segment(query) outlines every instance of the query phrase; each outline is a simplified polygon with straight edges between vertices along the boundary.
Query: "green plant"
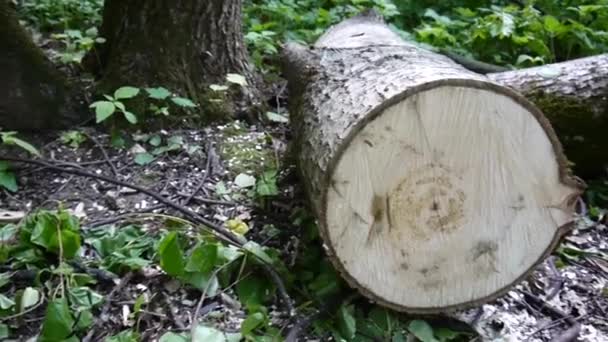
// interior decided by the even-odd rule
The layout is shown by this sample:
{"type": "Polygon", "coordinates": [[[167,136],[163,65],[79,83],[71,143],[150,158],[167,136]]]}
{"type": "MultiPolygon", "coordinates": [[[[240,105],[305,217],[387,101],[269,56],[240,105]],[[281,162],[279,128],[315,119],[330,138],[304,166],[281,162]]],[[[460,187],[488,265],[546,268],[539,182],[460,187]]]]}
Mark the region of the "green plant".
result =
{"type": "Polygon", "coordinates": [[[67,131],[62,133],[60,137],[61,142],[75,149],[77,149],[85,140],[86,142],[86,136],[82,132],[75,130],[70,130],[72,131],[67,131]]]}
{"type": "MultiPolygon", "coordinates": [[[[24,150],[27,152],[36,156],[40,156],[39,151],[32,145],[26,141],[17,137],[17,132],[9,131],[11,132],[4,132],[0,131],[0,143],[7,146],[15,146],[24,150]]],[[[18,188],[16,176],[11,169],[11,164],[8,162],[0,159],[0,187],[7,189],[9,191],[14,192],[18,191],[18,188]]]]}
{"type": "Polygon", "coordinates": [[[22,18],[42,31],[52,31],[68,29],[82,29],[90,27],[97,27],[101,22],[101,12],[104,2],[103,0],[21,0],[17,2],[18,12],[22,18]]]}
{"type": "MultiPolygon", "coordinates": [[[[105,100],[93,102],[89,107],[95,109],[96,121],[98,123],[104,122],[116,113],[122,113],[125,119],[131,124],[137,124],[138,118],[135,114],[128,110],[123,100],[133,99],[141,93],[140,88],[128,86],[124,86],[117,89],[112,96],[104,93],[105,100]]],[[[166,104],[170,102],[179,107],[186,108],[193,108],[198,106],[189,99],[173,95],[166,88],[160,87],[156,88],[145,88],[149,100],[153,101],[149,107],[153,114],[169,115],[169,110],[166,104]],[[159,106],[156,102],[164,103],[166,106],[159,106]]]]}
{"type": "Polygon", "coordinates": [[[76,30],[72,29],[66,30],[62,33],[53,34],[52,38],[56,39],[64,44],[64,50],[59,52],[58,57],[60,62],[66,64],[80,64],[82,59],[85,55],[96,43],[101,44],[105,42],[105,38],[99,37],[98,36],[97,28],[93,27],[83,32],[80,30],[76,30]]]}

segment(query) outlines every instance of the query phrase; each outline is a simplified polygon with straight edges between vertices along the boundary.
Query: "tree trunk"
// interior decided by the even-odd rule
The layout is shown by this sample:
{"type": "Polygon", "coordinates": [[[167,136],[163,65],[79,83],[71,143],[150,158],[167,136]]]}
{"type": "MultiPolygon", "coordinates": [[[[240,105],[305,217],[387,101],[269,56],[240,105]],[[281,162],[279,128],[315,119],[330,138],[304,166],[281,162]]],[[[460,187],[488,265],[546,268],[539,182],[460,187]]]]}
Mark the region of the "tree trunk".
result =
{"type": "Polygon", "coordinates": [[[67,87],[65,81],[39,48],[35,45],[29,33],[19,24],[16,13],[7,0],[0,0],[0,65],[0,125],[0,129],[30,131],[64,127],[78,119],[76,113],[68,106],[67,87]]]}
{"type": "Polygon", "coordinates": [[[539,110],[518,94],[462,67],[448,58],[406,43],[371,11],[334,26],[318,40],[312,50],[293,43],[284,48],[284,71],[289,81],[292,122],[300,172],[331,259],[346,280],[373,301],[400,311],[430,313],[465,307],[495,298],[519,281],[550,253],[572,219],[574,203],[585,186],[570,175],[561,147],[550,125],[539,110]]]}
{"type": "Polygon", "coordinates": [[[163,86],[178,94],[189,98],[201,104],[201,109],[211,115],[227,114],[259,104],[258,80],[249,62],[241,27],[241,0],[175,0],[143,1],[106,0],[100,34],[107,41],[97,46],[84,61],[84,65],[100,77],[98,88],[101,92],[109,93],[123,85],[144,86],[163,86]],[[209,84],[225,84],[226,73],[235,73],[244,75],[250,85],[246,88],[234,90],[232,99],[240,104],[238,109],[228,101],[218,106],[218,102],[209,99],[219,97],[209,89],[209,84]]]}
{"type": "Polygon", "coordinates": [[[559,136],[568,157],[575,164],[574,169],[577,175],[588,178],[607,175],[608,159],[608,140],[605,135],[608,130],[608,54],[596,56],[538,67],[487,75],[491,80],[517,90],[534,103],[544,112],[559,136]]]}

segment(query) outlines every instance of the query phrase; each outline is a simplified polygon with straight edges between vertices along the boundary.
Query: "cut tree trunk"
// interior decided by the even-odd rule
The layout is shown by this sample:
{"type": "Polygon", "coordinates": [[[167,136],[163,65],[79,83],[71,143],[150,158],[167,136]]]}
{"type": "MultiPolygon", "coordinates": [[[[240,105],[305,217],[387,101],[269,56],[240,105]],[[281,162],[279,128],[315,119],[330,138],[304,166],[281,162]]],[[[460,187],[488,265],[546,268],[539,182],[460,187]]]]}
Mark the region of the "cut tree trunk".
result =
{"type": "Polygon", "coordinates": [[[608,159],[608,140],[605,135],[608,130],[608,54],[604,54],[545,66],[491,74],[487,75],[491,80],[514,89],[521,93],[543,111],[551,123],[563,144],[567,156],[573,163],[576,174],[582,177],[589,178],[607,175],[608,159]]]}
{"type": "Polygon", "coordinates": [[[291,114],[300,171],[331,260],[347,281],[371,300],[400,311],[430,313],[465,307],[493,299],[522,279],[551,252],[572,220],[575,202],[585,186],[571,175],[559,142],[549,123],[538,109],[519,94],[466,69],[448,58],[406,43],[373,12],[367,12],[332,28],[321,37],[312,49],[289,43],[283,51],[284,71],[289,81],[291,114]]]}
{"type": "Polygon", "coordinates": [[[9,130],[34,131],[45,129],[65,127],[74,122],[79,120],[77,113],[68,106],[68,89],[65,81],[61,75],[33,42],[29,33],[19,24],[16,13],[7,0],[0,0],[0,52],[0,101],[0,129],[9,130]]]}
{"type": "Polygon", "coordinates": [[[99,92],[110,93],[119,87],[126,85],[155,87],[159,85],[199,103],[206,114],[218,116],[259,105],[260,95],[256,87],[258,79],[249,62],[241,26],[241,0],[162,0],[154,1],[136,0],[132,1],[116,0],[107,0],[104,5],[103,18],[100,34],[107,42],[98,45],[83,61],[85,67],[101,78],[98,84],[99,92]],[[209,100],[219,98],[221,94],[212,92],[208,86],[212,84],[225,84],[228,72],[243,75],[250,85],[242,88],[234,87],[231,99],[238,102],[242,106],[232,107],[233,101],[218,102],[209,100]]]}

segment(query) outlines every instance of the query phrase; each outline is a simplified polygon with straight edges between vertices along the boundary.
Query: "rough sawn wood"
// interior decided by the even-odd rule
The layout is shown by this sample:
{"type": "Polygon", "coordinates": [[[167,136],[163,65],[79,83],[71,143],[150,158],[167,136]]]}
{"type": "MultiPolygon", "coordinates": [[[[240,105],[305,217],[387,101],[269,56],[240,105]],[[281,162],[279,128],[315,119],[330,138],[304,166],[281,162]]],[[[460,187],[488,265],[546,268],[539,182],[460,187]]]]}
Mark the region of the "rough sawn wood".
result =
{"type": "Polygon", "coordinates": [[[572,219],[574,203],[584,186],[571,177],[560,145],[550,125],[540,111],[519,94],[465,69],[448,58],[408,44],[386,26],[378,16],[370,12],[345,21],[326,32],[311,49],[297,44],[288,44],[283,51],[284,71],[289,80],[291,113],[300,173],[332,262],[348,282],[371,300],[400,311],[431,313],[464,307],[495,298],[521,279],[550,252],[572,219]]]}

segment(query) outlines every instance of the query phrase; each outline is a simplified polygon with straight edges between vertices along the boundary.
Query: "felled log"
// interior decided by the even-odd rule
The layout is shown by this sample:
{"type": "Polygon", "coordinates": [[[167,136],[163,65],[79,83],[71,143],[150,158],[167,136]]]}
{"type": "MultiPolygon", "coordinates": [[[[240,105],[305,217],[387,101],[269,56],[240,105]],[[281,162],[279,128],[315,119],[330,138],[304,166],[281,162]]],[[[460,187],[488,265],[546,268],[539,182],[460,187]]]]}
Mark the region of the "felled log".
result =
{"type": "Polygon", "coordinates": [[[606,176],[608,168],[608,140],[605,135],[608,130],[608,53],[539,67],[489,74],[489,78],[498,83],[512,88],[521,93],[543,111],[551,123],[562,143],[569,160],[574,163],[574,169],[577,175],[587,178],[606,176]]]}
{"type": "Polygon", "coordinates": [[[549,122],[536,107],[519,94],[463,67],[448,58],[406,43],[371,11],[338,24],[326,32],[311,48],[291,43],[283,49],[284,72],[289,82],[291,116],[298,158],[298,167],[330,258],[345,280],[372,301],[400,311],[430,313],[471,306],[499,296],[520,280],[552,250],[572,220],[574,202],[585,186],[570,174],[560,143],[549,122]]]}

